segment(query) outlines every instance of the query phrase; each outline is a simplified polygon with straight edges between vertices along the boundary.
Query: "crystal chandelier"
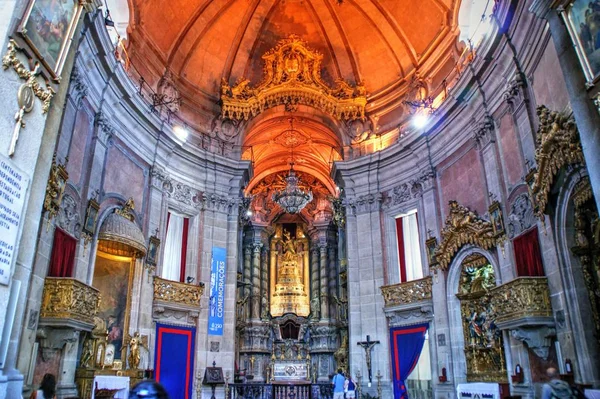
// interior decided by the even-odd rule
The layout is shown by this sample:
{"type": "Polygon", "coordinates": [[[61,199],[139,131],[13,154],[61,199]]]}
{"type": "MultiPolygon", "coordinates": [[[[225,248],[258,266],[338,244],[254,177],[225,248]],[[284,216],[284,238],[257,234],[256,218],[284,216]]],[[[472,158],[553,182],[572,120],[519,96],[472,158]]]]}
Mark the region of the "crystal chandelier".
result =
{"type": "Polygon", "coordinates": [[[294,164],[293,160],[293,148],[298,142],[298,137],[300,134],[293,126],[293,118],[290,118],[290,128],[281,133],[286,137],[286,140],[291,149],[291,156],[290,169],[287,177],[285,178],[286,184],[285,188],[274,192],[272,197],[273,201],[280,205],[286,213],[294,214],[300,212],[313,198],[312,192],[310,191],[305,192],[298,186],[299,180],[293,168],[294,164]]]}

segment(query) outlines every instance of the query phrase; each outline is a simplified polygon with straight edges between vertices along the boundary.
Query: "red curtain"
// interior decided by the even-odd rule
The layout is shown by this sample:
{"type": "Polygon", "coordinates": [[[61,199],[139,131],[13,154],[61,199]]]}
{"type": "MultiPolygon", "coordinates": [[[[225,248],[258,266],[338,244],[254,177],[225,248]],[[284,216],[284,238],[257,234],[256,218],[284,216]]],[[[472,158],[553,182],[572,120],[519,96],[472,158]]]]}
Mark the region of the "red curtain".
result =
{"type": "Polygon", "coordinates": [[[76,246],[77,242],[75,238],[72,237],[57,227],[54,234],[53,248],[50,263],[50,267],[48,275],[50,277],[72,277],[76,246]]]}
{"type": "Polygon", "coordinates": [[[528,276],[544,276],[544,271],[542,263],[538,235],[537,227],[513,239],[513,245],[515,254],[517,273],[519,277],[528,276]]]}
{"type": "Polygon", "coordinates": [[[181,251],[181,259],[180,278],[180,282],[185,282],[185,272],[187,253],[188,232],[189,230],[189,218],[184,218],[183,229],[181,251]]]}
{"type": "Polygon", "coordinates": [[[400,271],[400,282],[406,282],[407,278],[406,273],[406,269],[405,250],[404,246],[403,225],[403,219],[404,218],[400,217],[395,219],[396,223],[396,227],[398,247],[398,252],[400,271]]]}

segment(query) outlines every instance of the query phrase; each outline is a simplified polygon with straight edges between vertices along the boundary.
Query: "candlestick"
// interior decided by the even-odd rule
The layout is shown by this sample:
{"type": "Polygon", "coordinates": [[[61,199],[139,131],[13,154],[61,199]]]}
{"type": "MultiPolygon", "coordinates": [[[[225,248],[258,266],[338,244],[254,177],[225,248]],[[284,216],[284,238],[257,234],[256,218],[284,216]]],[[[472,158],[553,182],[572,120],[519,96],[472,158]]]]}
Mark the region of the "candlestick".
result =
{"type": "Polygon", "coordinates": [[[381,380],[383,376],[381,374],[379,369],[376,376],[377,380],[377,386],[378,398],[382,398],[382,391],[381,380]]]}

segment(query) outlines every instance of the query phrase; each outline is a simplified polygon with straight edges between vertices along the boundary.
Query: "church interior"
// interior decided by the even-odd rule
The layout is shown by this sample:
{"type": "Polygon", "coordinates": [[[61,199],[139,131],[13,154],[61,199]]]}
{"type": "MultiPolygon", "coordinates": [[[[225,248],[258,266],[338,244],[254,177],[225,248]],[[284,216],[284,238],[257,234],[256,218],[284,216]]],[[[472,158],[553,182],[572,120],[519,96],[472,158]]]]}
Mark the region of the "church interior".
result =
{"type": "Polygon", "coordinates": [[[355,382],[358,399],[539,398],[550,367],[592,399],[600,395],[600,50],[600,0],[5,0],[0,7],[0,273],[0,398],[29,398],[47,373],[56,376],[56,398],[126,398],[130,388],[146,378],[158,381],[173,399],[333,399],[332,377],[340,370],[355,382]]]}

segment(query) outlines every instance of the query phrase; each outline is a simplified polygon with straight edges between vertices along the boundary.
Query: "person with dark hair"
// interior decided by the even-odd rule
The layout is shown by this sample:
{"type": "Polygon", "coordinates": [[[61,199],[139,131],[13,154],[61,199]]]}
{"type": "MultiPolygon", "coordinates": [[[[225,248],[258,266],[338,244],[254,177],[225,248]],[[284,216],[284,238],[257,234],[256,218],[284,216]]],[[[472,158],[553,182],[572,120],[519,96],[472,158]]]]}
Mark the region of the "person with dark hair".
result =
{"type": "Polygon", "coordinates": [[[153,380],[144,380],[135,385],[131,390],[129,396],[130,399],[169,399],[169,396],[166,390],[157,382],[153,380]]]}
{"type": "Polygon", "coordinates": [[[342,368],[338,369],[338,373],[334,376],[332,380],[333,390],[333,399],[343,399],[344,397],[344,393],[345,377],[344,377],[342,369],[340,369],[342,368]]]}
{"type": "Polygon", "coordinates": [[[30,399],[56,399],[56,377],[52,374],[48,373],[44,375],[44,376],[40,385],[39,389],[32,392],[30,399]]]}

